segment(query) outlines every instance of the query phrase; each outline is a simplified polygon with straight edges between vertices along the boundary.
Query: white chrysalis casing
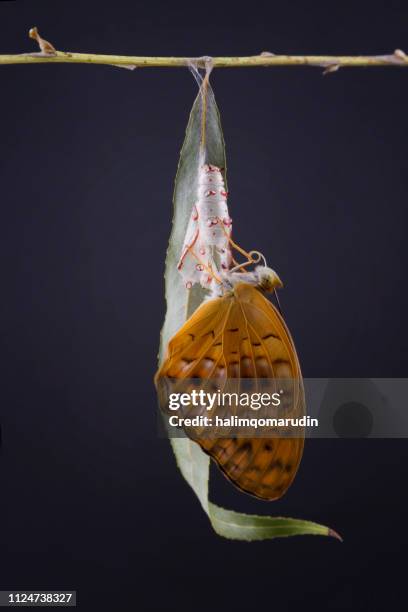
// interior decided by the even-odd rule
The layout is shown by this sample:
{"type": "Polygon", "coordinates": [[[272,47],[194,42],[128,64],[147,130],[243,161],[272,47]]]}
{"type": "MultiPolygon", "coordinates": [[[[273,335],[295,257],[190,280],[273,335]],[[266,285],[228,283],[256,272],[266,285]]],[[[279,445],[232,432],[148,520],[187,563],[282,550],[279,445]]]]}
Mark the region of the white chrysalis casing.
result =
{"type": "Polygon", "coordinates": [[[193,205],[191,216],[187,229],[182,253],[178,264],[178,268],[186,284],[186,288],[191,288],[195,283],[199,283],[205,288],[210,289],[215,281],[211,271],[219,275],[224,270],[228,270],[230,266],[232,257],[229,243],[232,227],[232,221],[229,216],[227,204],[227,194],[220,168],[210,164],[204,164],[199,170],[197,197],[196,201],[193,205]]]}

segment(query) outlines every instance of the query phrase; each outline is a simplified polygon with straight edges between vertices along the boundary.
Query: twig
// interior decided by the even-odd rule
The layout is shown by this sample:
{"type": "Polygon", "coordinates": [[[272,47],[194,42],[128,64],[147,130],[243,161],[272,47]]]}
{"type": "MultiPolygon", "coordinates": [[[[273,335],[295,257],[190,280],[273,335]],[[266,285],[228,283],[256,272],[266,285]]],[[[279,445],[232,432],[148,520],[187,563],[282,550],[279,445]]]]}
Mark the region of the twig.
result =
{"type": "MultiPolygon", "coordinates": [[[[0,55],[0,64],[71,63],[109,65],[126,68],[159,67],[186,67],[192,63],[204,69],[209,57],[190,58],[180,57],[156,57],[136,56],[106,55],[58,51],[49,43],[40,37],[36,28],[31,28],[29,36],[36,39],[40,47],[40,52],[9,55],[0,55]]],[[[337,56],[313,55],[298,56],[294,55],[276,55],[270,52],[263,52],[258,55],[242,57],[212,57],[212,64],[214,68],[291,66],[312,66],[324,69],[324,74],[332,73],[343,67],[366,67],[383,66],[408,67],[408,56],[402,50],[398,49],[392,53],[383,55],[337,56]]]]}

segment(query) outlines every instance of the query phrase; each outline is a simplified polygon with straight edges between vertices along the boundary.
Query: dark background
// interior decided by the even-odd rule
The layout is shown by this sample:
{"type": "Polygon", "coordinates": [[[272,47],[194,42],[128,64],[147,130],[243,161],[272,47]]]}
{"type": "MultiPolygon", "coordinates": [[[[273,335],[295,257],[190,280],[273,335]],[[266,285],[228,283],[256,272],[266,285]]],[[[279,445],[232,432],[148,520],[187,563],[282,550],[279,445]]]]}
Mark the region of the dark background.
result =
{"type": "MultiPolygon", "coordinates": [[[[168,442],[157,438],[155,393],[152,382],[163,314],[163,265],[170,227],[172,190],[179,152],[196,85],[186,69],[127,70],[84,65],[0,66],[1,150],[1,414],[0,589],[77,589],[79,606],[82,610],[292,610],[300,605],[328,610],[406,609],[406,563],[397,559],[408,544],[405,527],[408,444],[405,440],[309,440],[297,479],[283,500],[269,505],[237,493],[218,473],[213,473],[212,497],[222,505],[245,511],[308,518],[334,527],[345,541],[308,537],[249,544],[224,540],[214,534],[196,498],[178,472],[168,442]]],[[[318,68],[218,69],[211,78],[222,114],[229,164],[230,207],[238,243],[263,251],[286,284],[280,298],[307,376],[407,377],[407,216],[408,174],[407,129],[408,72],[397,68],[345,69],[324,78],[318,68]]],[[[260,52],[350,54],[391,52],[396,48],[408,49],[408,5],[404,2],[271,2],[235,3],[119,2],[0,2],[1,54],[36,50],[26,33],[33,25],[60,50],[148,55],[246,55],[260,52]]]]}

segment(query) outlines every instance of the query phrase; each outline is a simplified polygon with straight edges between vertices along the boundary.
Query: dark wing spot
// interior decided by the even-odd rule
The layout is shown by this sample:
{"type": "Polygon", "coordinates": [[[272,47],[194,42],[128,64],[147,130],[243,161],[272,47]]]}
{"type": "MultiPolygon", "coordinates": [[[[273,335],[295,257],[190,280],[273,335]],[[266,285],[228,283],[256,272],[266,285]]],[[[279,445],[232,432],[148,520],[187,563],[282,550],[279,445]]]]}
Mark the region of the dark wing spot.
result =
{"type": "Polygon", "coordinates": [[[231,328],[226,331],[230,332],[234,332],[234,333],[239,331],[239,328],[231,328]]]}
{"type": "Polygon", "coordinates": [[[251,453],[252,451],[252,444],[249,442],[243,443],[239,450],[241,450],[245,452],[251,453]]]}
{"type": "Polygon", "coordinates": [[[279,339],[279,336],[278,336],[274,334],[270,333],[264,336],[262,336],[262,340],[265,340],[271,338],[279,339]]]}
{"type": "Polygon", "coordinates": [[[214,330],[212,330],[208,332],[207,333],[202,335],[202,337],[204,337],[208,335],[212,335],[213,338],[215,338],[215,334],[214,330]]]}
{"type": "Polygon", "coordinates": [[[181,360],[183,364],[184,365],[188,365],[195,361],[195,358],[190,359],[185,357],[181,360]]]}

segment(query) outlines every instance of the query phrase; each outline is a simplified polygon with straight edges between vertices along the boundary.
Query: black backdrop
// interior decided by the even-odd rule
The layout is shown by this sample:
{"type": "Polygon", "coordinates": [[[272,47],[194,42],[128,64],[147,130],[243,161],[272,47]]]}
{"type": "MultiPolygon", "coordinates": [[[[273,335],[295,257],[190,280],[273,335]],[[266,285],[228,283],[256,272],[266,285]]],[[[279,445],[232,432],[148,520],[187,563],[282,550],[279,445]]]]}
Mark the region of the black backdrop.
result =
{"type": "MultiPolygon", "coordinates": [[[[211,495],[221,504],[246,511],[308,518],[330,525],[342,534],[345,542],[309,537],[248,544],[217,538],[194,496],[179,474],[167,441],[157,438],[153,376],[163,313],[163,264],[170,225],[173,182],[188,113],[197,89],[187,69],[125,70],[94,66],[0,66],[1,100],[1,416],[0,589],[76,589],[82,610],[175,610],[294,609],[300,604],[331,610],[374,610],[386,601],[394,609],[404,609],[405,564],[396,560],[408,543],[405,532],[408,443],[404,440],[309,441],[296,482],[281,501],[267,505],[239,494],[216,472],[211,495]]],[[[408,72],[395,68],[343,70],[325,77],[313,68],[215,70],[212,80],[223,119],[229,165],[230,206],[238,242],[262,250],[286,283],[281,298],[307,376],[394,377],[407,375],[406,211],[408,190],[407,119],[408,72]]],[[[0,2],[1,53],[34,50],[26,32],[34,25],[60,49],[88,52],[156,55],[246,55],[263,51],[295,53],[381,53],[408,46],[408,5],[403,2],[268,2],[239,7],[237,3],[37,2],[0,2]]]]}

